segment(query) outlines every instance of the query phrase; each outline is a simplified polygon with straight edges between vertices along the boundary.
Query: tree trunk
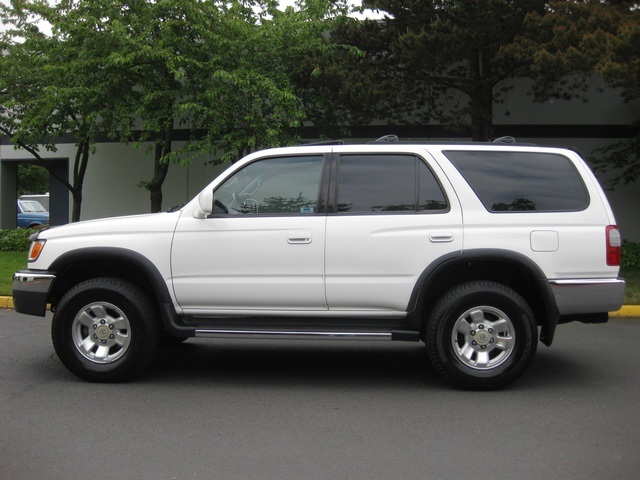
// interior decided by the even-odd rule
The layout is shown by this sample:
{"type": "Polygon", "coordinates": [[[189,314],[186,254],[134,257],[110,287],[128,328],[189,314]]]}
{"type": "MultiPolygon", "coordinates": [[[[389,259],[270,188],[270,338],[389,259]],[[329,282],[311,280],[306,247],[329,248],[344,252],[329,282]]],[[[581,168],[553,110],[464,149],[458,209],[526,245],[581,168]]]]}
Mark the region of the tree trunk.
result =
{"type": "Polygon", "coordinates": [[[493,136],[493,92],[492,69],[491,60],[485,58],[483,52],[477,52],[470,56],[469,64],[472,83],[470,89],[470,109],[472,137],[473,141],[480,142],[485,142],[491,140],[493,136]]]}
{"type": "Polygon", "coordinates": [[[83,138],[79,142],[77,147],[76,156],[73,169],[73,185],[71,190],[73,201],[71,222],[76,222],[80,221],[83,195],[83,183],[88,163],[90,152],[90,142],[87,138],[83,138]]]}
{"type": "Polygon", "coordinates": [[[172,126],[173,122],[171,120],[164,133],[164,137],[156,143],[154,159],[154,173],[152,179],[147,186],[150,193],[150,202],[151,212],[154,213],[162,211],[162,206],[163,198],[162,187],[167,175],[169,167],[169,163],[165,157],[171,152],[172,132],[173,128],[172,126]]]}

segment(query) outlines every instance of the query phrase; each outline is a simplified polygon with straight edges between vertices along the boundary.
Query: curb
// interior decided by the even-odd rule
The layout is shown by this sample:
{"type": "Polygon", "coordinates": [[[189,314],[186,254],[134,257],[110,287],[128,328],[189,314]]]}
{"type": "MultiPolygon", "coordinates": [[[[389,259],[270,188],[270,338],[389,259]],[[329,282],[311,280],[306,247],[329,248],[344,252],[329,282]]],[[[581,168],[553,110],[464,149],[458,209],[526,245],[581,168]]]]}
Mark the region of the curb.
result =
{"type": "MultiPolygon", "coordinates": [[[[613,312],[609,312],[609,318],[624,318],[635,317],[640,318],[640,305],[625,305],[619,310],[613,312]]],[[[13,309],[14,307],[13,301],[12,297],[6,296],[0,296],[0,309],[13,309]]]]}
{"type": "Polygon", "coordinates": [[[13,301],[12,297],[4,296],[0,296],[0,309],[13,309],[14,307],[13,301]]]}
{"type": "Polygon", "coordinates": [[[624,305],[620,310],[613,312],[609,312],[609,318],[616,317],[640,317],[640,305],[624,305]]]}

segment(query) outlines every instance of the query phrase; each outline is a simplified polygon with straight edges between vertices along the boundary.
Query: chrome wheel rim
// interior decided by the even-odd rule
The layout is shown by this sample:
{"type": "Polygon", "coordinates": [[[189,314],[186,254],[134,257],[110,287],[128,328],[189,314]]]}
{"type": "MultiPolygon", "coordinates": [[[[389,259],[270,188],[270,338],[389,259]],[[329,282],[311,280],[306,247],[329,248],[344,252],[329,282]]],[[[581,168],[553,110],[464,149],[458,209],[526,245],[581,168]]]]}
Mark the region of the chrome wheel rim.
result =
{"type": "Polygon", "coordinates": [[[451,339],[453,351],[458,359],[466,366],[478,370],[489,370],[498,366],[505,362],[513,352],[515,345],[515,334],[513,324],[507,315],[499,309],[488,306],[478,306],[464,312],[456,321],[453,328],[451,339]]]}
{"type": "Polygon", "coordinates": [[[131,341],[131,332],[129,320],[119,308],[112,304],[105,302],[94,302],[82,308],[73,320],[72,329],[72,339],[77,350],[85,359],[98,364],[109,364],[121,358],[129,348],[131,341]]]}

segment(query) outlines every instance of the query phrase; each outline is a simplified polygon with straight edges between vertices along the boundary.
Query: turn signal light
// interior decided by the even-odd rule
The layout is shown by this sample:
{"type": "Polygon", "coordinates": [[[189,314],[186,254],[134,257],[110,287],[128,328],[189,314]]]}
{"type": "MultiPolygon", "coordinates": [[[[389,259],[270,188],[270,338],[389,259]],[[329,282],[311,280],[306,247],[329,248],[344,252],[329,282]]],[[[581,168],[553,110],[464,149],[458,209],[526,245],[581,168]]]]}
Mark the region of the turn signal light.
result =
{"type": "Polygon", "coordinates": [[[29,252],[28,257],[28,261],[31,262],[37,260],[43,249],[45,244],[45,240],[37,240],[33,242],[32,243],[29,252]]]}

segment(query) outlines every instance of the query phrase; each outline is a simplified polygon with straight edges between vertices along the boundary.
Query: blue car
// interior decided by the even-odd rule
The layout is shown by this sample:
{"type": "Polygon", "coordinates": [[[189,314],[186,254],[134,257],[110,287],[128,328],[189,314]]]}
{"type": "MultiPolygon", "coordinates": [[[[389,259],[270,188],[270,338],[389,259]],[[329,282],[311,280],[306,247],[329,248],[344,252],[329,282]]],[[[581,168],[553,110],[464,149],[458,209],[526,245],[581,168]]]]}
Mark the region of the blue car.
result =
{"type": "Polygon", "coordinates": [[[17,219],[17,227],[22,228],[30,228],[42,226],[49,224],[49,213],[45,207],[40,202],[33,200],[18,200],[17,203],[18,210],[17,219]]]}

